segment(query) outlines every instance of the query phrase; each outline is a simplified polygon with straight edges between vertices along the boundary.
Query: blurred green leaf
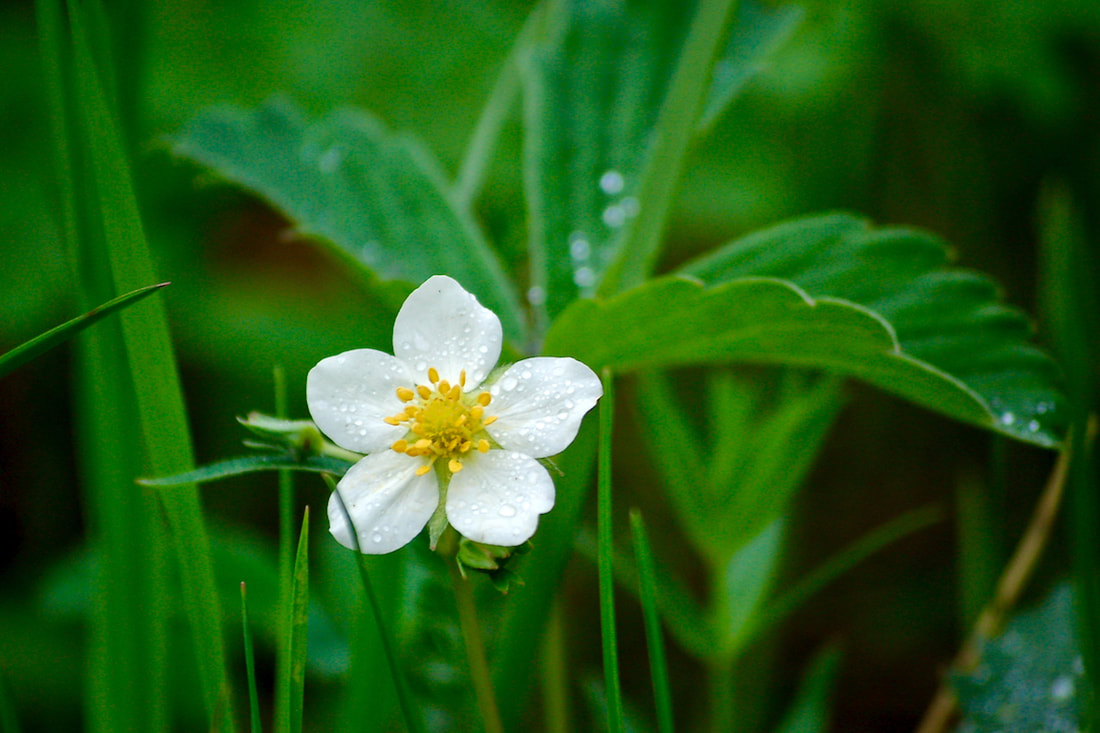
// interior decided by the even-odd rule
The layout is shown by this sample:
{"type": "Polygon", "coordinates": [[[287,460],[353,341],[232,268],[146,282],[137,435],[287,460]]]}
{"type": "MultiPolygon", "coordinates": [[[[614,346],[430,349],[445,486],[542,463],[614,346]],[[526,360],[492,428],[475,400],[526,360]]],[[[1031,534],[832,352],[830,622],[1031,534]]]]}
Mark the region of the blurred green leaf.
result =
{"type": "Polygon", "coordinates": [[[657,606],[657,584],[654,558],[641,512],[633,508],[629,514],[636,562],[638,569],[638,592],[642,607],[647,641],[647,647],[659,733],[671,733],[674,729],[671,691],[661,623],[657,606]]]}
{"type": "Polygon", "coordinates": [[[518,344],[524,344],[524,321],[514,287],[472,216],[453,200],[444,173],[429,151],[410,135],[394,135],[368,113],[344,108],[312,122],[286,99],[272,99],[252,111],[235,108],[211,109],[195,118],[171,139],[172,153],[210,168],[218,175],[265,199],[291,219],[301,233],[328,242],[354,272],[368,271],[384,280],[400,280],[418,284],[434,274],[451,274],[501,318],[506,336],[518,344]]]}
{"type": "Polygon", "coordinates": [[[789,221],[744,237],[680,270],[713,285],[748,276],[787,279],[816,300],[842,299],[873,314],[889,328],[906,360],[923,367],[928,373],[938,372],[945,396],[942,405],[932,393],[926,399],[910,391],[910,385],[901,383],[891,389],[889,377],[867,379],[872,383],[952,417],[996,430],[1017,439],[1045,446],[1057,446],[1063,437],[1067,419],[1059,369],[1049,356],[1028,342],[1033,328],[1023,313],[1002,303],[996,283],[982,275],[948,266],[950,251],[944,243],[928,234],[900,227],[873,229],[865,219],[842,212],[789,221]],[[958,411],[945,394],[953,389],[949,382],[970,392],[987,414],[973,420],[970,408],[958,411]]]}
{"type": "Polygon", "coordinates": [[[787,370],[767,377],[778,384],[764,383],[765,377],[753,378],[723,371],[709,374],[699,400],[689,403],[673,393],[669,378],[661,374],[640,374],[636,380],[636,407],[649,429],[642,428],[643,439],[651,446],[650,457],[658,469],[677,516],[694,547],[713,565],[724,565],[735,552],[768,523],[785,514],[791,500],[804,479],[843,401],[838,378],[787,370]],[[709,419],[705,425],[692,424],[688,416],[705,408],[709,419]],[[705,461],[698,446],[706,446],[706,472],[696,470],[705,461]]]}
{"type": "Polygon", "coordinates": [[[973,671],[955,674],[953,684],[964,718],[958,728],[959,733],[1032,733],[1036,731],[1078,731],[1080,713],[1086,708],[1084,667],[1075,634],[1076,623],[1074,595],[1070,584],[1061,584],[1036,609],[1018,614],[1010,621],[1004,633],[984,643],[978,665],[973,671]]]}
{"type": "Polygon", "coordinates": [[[160,283],[135,290],[120,296],[86,313],[49,330],[30,340],[0,355],[0,377],[1,377],[52,348],[60,344],[99,320],[143,298],[168,284],[160,283]]]}
{"type": "Polygon", "coordinates": [[[800,685],[794,700],[775,733],[823,733],[829,729],[828,723],[830,718],[830,701],[839,666],[840,656],[839,650],[832,646],[827,646],[815,655],[800,685]]]}
{"type": "MultiPolygon", "coordinates": [[[[621,247],[630,222],[640,213],[641,177],[652,155],[653,129],[670,84],[696,5],[670,1],[612,3],[571,0],[550,4],[542,41],[524,58],[526,194],[530,210],[531,303],[552,318],[579,295],[591,294],[621,247]]],[[[709,125],[760,67],[760,59],[788,32],[797,13],[744,1],[723,56],[717,63],[704,117],[709,125]]]]}
{"type": "Polygon", "coordinates": [[[747,631],[751,631],[751,623],[767,597],[778,569],[783,547],[786,525],[784,518],[774,520],[762,529],[757,536],[744,545],[729,559],[724,568],[716,569],[720,576],[709,585],[717,597],[711,599],[712,615],[717,643],[711,654],[712,658],[728,658],[736,654],[747,631]]]}
{"type": "Polygon", "coordinates": [[[245,657],[247,684],[250,706],[250,727],[251,733],[261,733],[262,729],[256,680],[254,655],[251,631],[248,618],[246,582],[242,581],[240,585],[240,591],[243,651],[245,657]]]}

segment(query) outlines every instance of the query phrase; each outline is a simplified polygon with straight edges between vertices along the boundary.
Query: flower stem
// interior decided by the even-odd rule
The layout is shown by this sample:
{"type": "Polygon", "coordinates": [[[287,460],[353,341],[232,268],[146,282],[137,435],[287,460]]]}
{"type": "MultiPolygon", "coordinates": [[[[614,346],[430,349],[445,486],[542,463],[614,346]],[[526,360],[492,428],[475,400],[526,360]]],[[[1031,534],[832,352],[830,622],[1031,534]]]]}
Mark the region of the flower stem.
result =
{"type": "Polygon", "coordinates": [[[603,396],[600,403],[599,421],[600,431],[598,453],[597,504],[598,564],[600,606],[604,672],[607,704],[607,727],[610,733],[620,733],[623,729],[623,712],[618,663],[614,600],[612,528],[612,476],[611,472],[612,458],[611,443],[614,407],[614,379],[611,370],[605,367],[602,371],[603,396]]]}
{"type": "Polygon", "coordinates": [[[461,627],[467,652],[470,673],[486,733],[503,733],[503,727],[494,693],[482,635],[477,618],[476,608],[470,583],[462,574],[455,558],[447,558],[446,561],[455,595],[461,627]]]}

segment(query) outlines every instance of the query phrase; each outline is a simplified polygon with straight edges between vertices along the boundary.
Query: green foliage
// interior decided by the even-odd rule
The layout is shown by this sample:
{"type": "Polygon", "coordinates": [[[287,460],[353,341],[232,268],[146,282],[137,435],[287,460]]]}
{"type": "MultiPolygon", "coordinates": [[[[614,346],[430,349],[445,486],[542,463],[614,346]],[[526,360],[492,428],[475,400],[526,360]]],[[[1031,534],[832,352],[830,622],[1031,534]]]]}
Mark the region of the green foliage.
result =
{"type": "Polygon", "coordinates": [[[958,730],[962,733],[982,733],[1000,730],[1009,733],[1075,731],[1080,729],[1079,718],[1088,703],[1083,695],[1087,685],[1081,653],[1075,632],[1076,622],[1074,595],[1069,585],[1063,584],[1054,589],[1037,608],[1018,614],[1011,619],[1003,633],[985,643],[980,652],[980,661],[974,670],[955,674],[953,682],[964,715],[958,730]]]}
{"type": "Polygon", "coordinates": [[[444,175],[431,153],[411,136],[390,134],[377,119],[362,111],[343,109],[311,123],[289,100],[275,98],[253,111],[216,108],[196,118],[172,139],[172,152],[207,166],[227,180],[252,190],[283,211],[302,234],[330,243],[354,273],[369,272],[382,279],[418,283],[440,272],[453,276],[501,317],[507,337],[523,344],[524,327],[515,291],[473,217],[452,202],[444,175]]]}

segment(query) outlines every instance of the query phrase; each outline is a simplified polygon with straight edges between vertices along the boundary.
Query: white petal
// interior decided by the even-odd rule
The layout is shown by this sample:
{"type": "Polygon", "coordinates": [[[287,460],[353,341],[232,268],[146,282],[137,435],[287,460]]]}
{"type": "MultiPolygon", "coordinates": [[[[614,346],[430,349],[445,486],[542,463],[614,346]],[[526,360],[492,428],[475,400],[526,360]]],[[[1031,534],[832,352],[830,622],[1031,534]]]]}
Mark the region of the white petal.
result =
{"type": "Polygon", "coordinates": [[[337,444],[352,451],[368,453],[385,449],[407,432],[407,427],[388,425],[383,419],[401,412],[405,405],[396,396],[397,386],[411,387],[416,383],[410,371],[396,357],[371,349],[358,349],[323,359],[309,373],[307,379],[307,403],[312,417],[322,431],[337,444]]]}
{"type": "Polygon", "coordinates": [[[516,546],[528,540],[536,531],[539,515],[552,509],[555,498],[554,484],[546,469],[535,460],[523,454],[504,450],[492,450],[484,454],[476,454],[465,460],[463,469],[452,477],[447,494],[446,511],[448,520],[460,534],[477,542],[505,546],[516,546]]]}
{"type": "MultiPolygon", "coordinates": [[[[438,482],[434,471],[418,477],[415,472],[423,461],[388,450],[366,456],[352,467],[338,483],[337,488],[358,535],[359,547],[364,554],[386,554],[405,545],[419,534],[437,507],[439,500],[438,482]]],[[[341,544],[350,549],[356,548],[344,514],[334,491],[328,505],[330,532],[341,544]]]]}
{"type": "Polygon", "coordinates": [[[468,389],[472,389],[481,383],[495,365],[500,355],[502,343],[502,328],[498,317],[452,279],[445,276],[433,276],[410,294],[399,311],[394,326],[394,354],[416,370],[418,383],[426,383],[426,370],[435,366],[442,379],[457,384],[461,371],[466,370],[468,389]]]}
{"type": "Polygon", "coordinates": [[[537,357],[520,361],[508,368],[490,387],[492,401],[486,410],[486,415],[495,415],[498,419],[486,429],[504,449],[518,451],[537,458],[554,455],[565,449],[575,437],[584,416],[602,395],[602,385],[595,373],[583,363],[570,358],[537,357]]]}

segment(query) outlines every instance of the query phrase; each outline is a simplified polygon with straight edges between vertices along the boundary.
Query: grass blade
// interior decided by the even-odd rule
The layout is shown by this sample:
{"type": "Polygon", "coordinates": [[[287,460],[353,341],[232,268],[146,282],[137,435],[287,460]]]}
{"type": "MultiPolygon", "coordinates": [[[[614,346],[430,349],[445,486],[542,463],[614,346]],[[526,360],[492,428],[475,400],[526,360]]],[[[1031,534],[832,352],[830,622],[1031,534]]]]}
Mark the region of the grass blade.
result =
{"type": "Polygon", "coordinates": [[[407,684],[406,678],[400,666],[396,651],[396,644],[387,627],[381,612],[381,607],[370,580],[364,556],[360,550],[357,531],[337,486],[336,480],[330,474],[323,474],[323,477],[336,498],[347,523],[353,530],[350,534],[355,547],[356,560],[363,589],[375,619],[385,655],[390,669],[407,730],[413,733],[425,733],[424,723],[418,713],[407,684]]]}
{"type": "Polygon", "coordinates": [[[125,294],[43,333],[14,348],[0,356],[0,378],[18,367],[60,344],[101,319],[149,295],[169,283],[160,283],[135,290],[125,294]]]}
{"type": "MultiPolygon", "coordinates": [[[[100,284],[119,292],[133,289],[155,280],[119,128],[90,48],[80,7],[72,0],[70,6],[75,90],[89,177],[89,187],[98,205],[98,237],[93,238],[87,257],[106,264],[107,279],[100,284]]],[[[122,338],[147,467],[155,474],[175,474],[193,467],[193,454],[174,357],[168,333],[164,304],[155,299],[126,310],[120,316],[122,338]]],[[[207,536],[196,488],[192,486],[159,495],[173,537],[183,586],[182,607],[190,623],[206,713],[213,726],[232,726],[231,697],[221,630],[221,618],[207,536]]]]}
{"type": "Polygon", "coordinates": [[[638,583],[646,634],[659,733],[673,733],[673,719],[672,700],[662,630],[657,607],[657,596],[654,560],[641,512],[635,509],[630,512],[630,519],[638,571],[638,583]]]}
{"type": "Polygon", "coordinates": [[[598,452],[597,511],[599,594],[604,673],[607,702],[608,730],[612,733],[620,733],[623,729],[623,711],[617,649],[617,637],[614,604],[613,550],[611,481],[613,412],[614,408],[614,378],[609,368],[603,368],[601,375],[603,394],[599,413],[600,435],[598,452]]]}
{"type": "MultiPolygon", "coordinates": [[[[282,619],[291,619],[293,598],[293,516],[294,490],[292,474],[285,467],[278,470],[279,522],[279,550],[278,561],[279,583],[279,601],[282,619]]],[[[287,419],[287,394],[285,373],[281,365],[275,365],[273,372],[275,416],[280,419],[287,419]]],[[[276,652],[276,679],[281,679],[288,674],[290,662],[289,635],[285,628],[278,636],[276,652]]],[[[275,727],[276,733],[284,733],[289,729],[288,721],[280,712],[287,709],[283,698],[289,691],[282,685],[277,685],[275,692],[275,708],[276,712],[275,727]]]]}
{"type": "Polygon", "coordinates": [[[305,670],[307,643],[309,591],[308,552],[308,537],[309,507],[305,508],[294,566],[292,586],[292,599],[289,618],[285,619],[285,628],[287,636],[286,647],[289,651],[289,663],[285,669],[285,676],[277,681],[285,692],[283,718],[287,721],[289,733],[301,733],[303,715],[305,670]]]}
{"type": "Polygon", "coordinates": [[[261,733],[262,729],[261,725],[252,638],[248,620],[246,583],[241,581],[241,610],[243,641],[248,683],[248,687],[250,706],[251,733],[261,733]]]}
{"type": "Polygon", "coordinates": [[[165,488],[184,486],[257,472],[270,470],[289,471],[293,470],[317,473],[323,472],[341,475],[346,471],[350,464],[335,458],[324,456],[311,456],[302,460],[287,454],[255,455],[228,459],[170,476],[138,479],[138,483],[144,486],[165,488]]]}

